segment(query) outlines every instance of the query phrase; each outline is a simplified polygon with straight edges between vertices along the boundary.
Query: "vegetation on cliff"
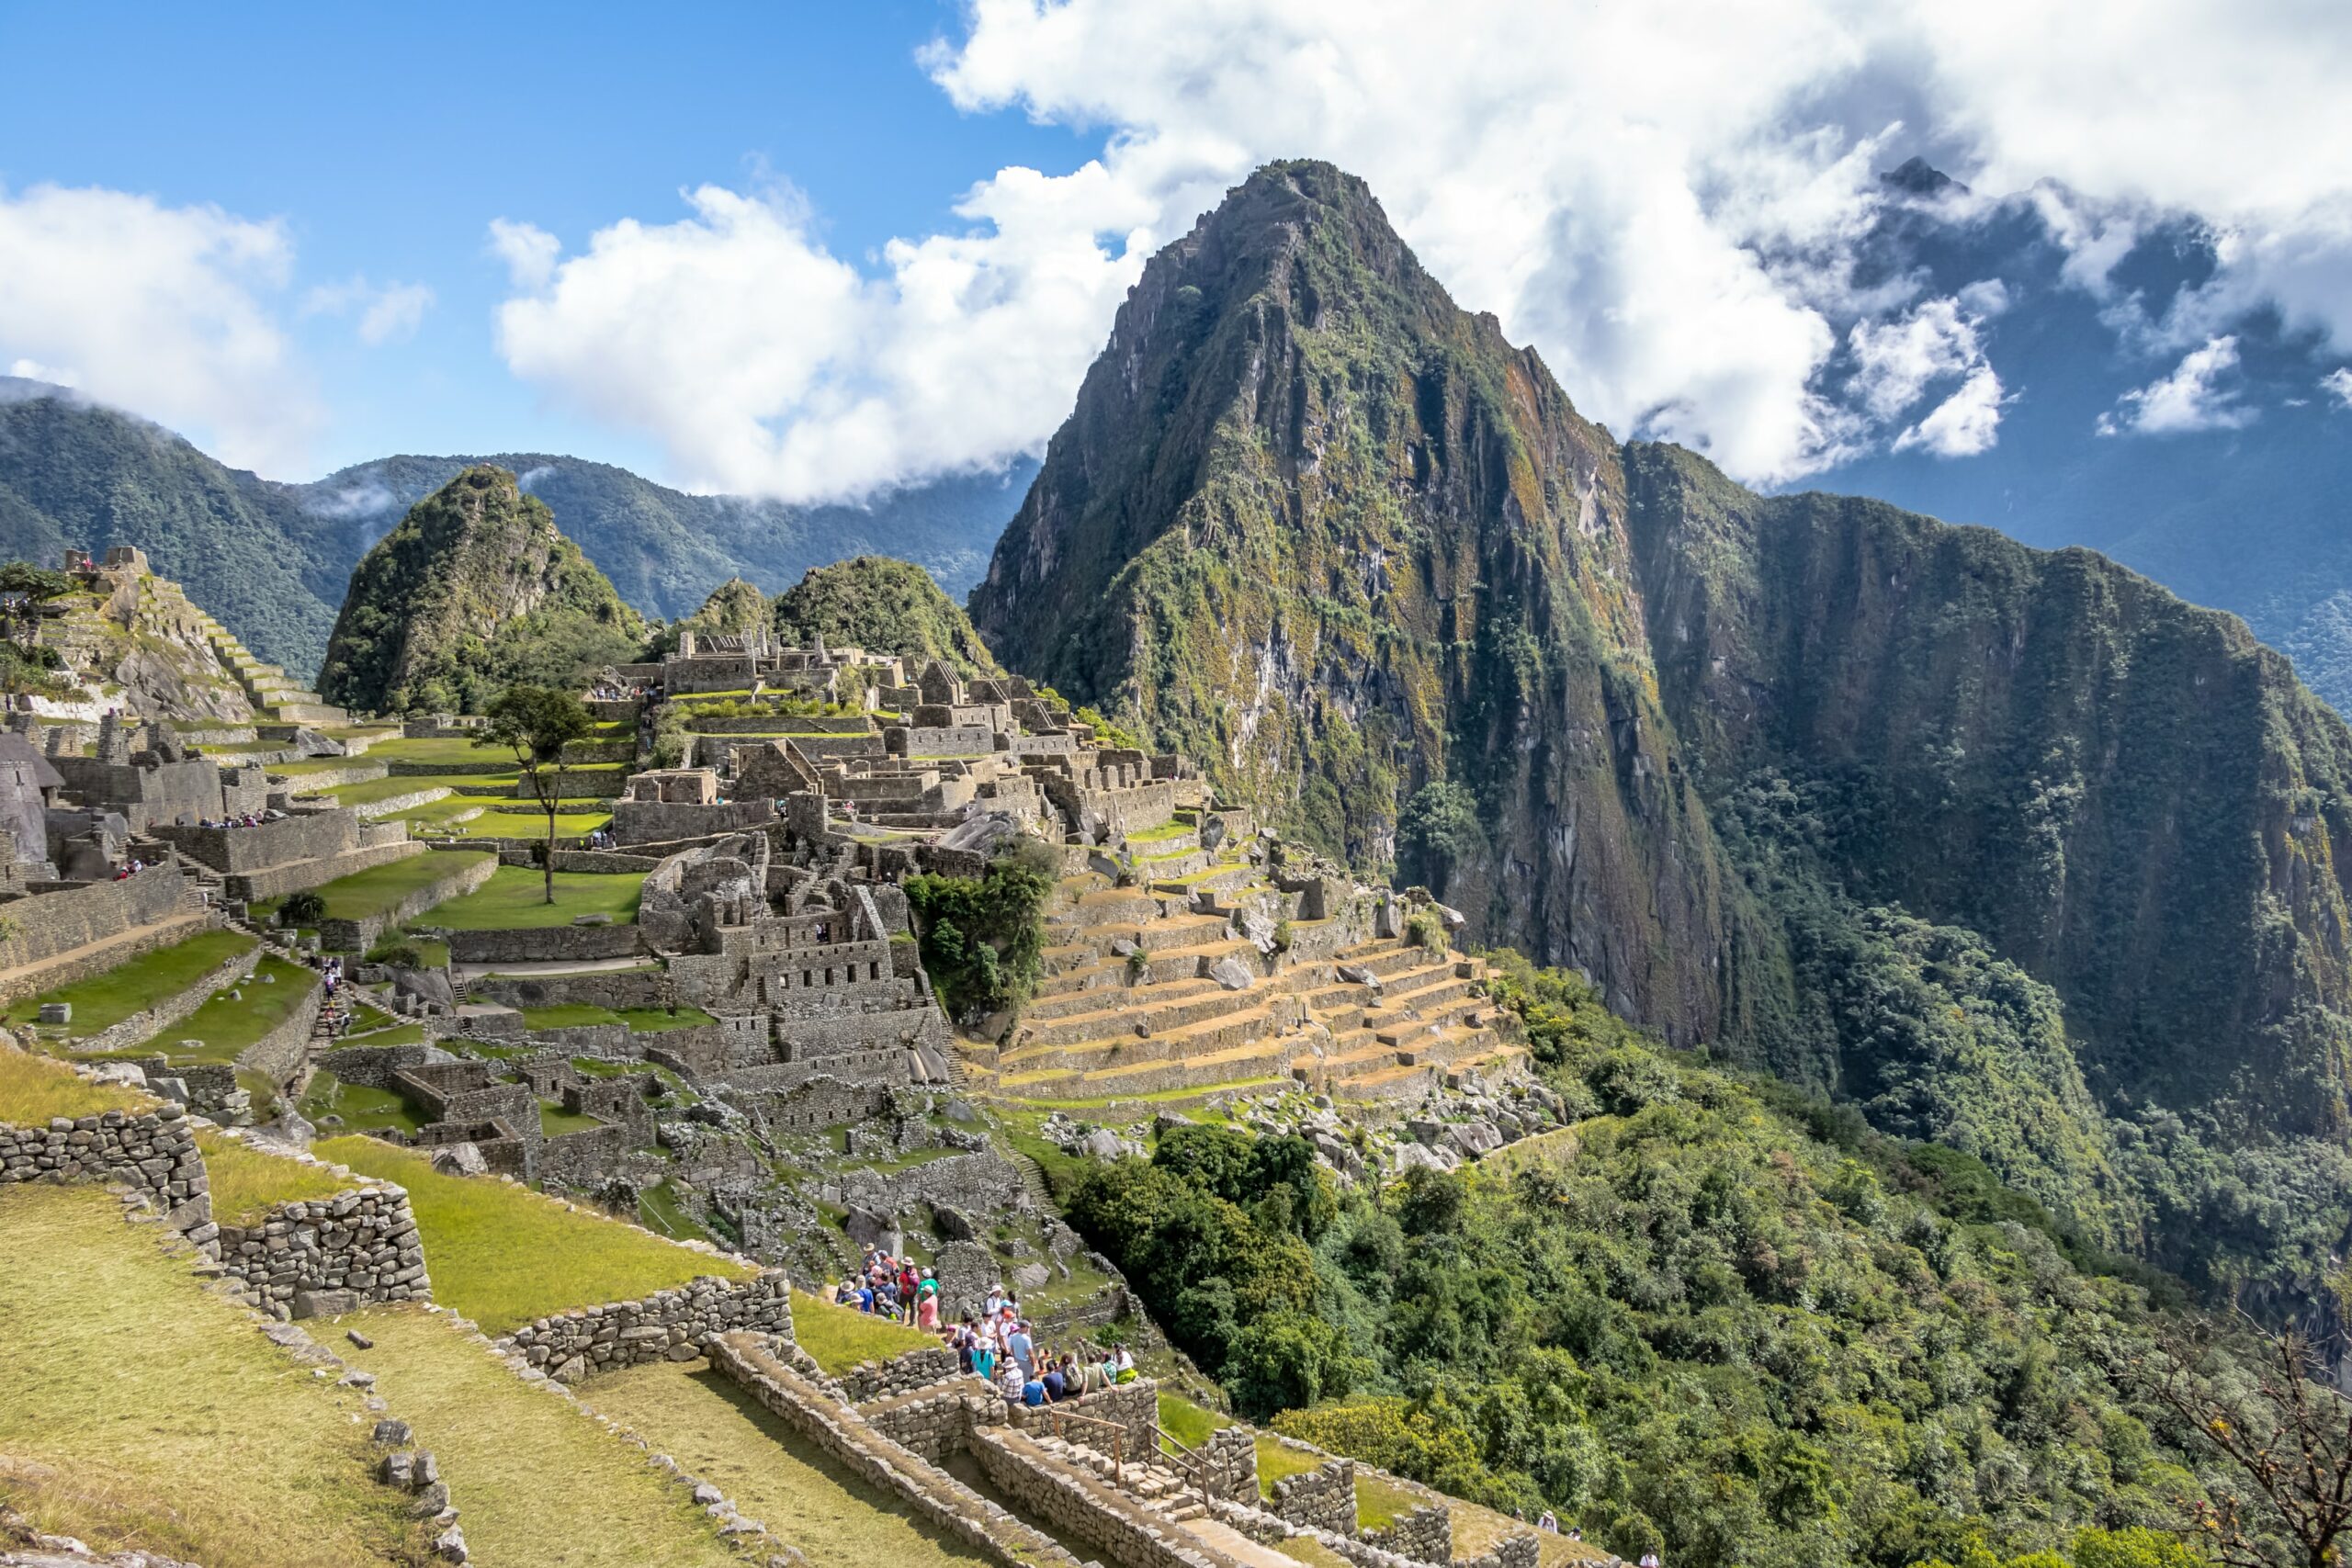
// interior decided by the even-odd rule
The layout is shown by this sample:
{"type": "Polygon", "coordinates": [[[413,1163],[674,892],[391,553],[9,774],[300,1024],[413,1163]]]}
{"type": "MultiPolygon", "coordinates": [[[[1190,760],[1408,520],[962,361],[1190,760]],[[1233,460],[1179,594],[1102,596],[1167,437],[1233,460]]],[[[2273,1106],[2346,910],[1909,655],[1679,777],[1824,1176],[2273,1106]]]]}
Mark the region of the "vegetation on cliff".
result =
{"type": "Polygon", "coordinates": [[[647,643],[647,627],[573,543],[560,533],[547,504],[521,491],[513,473],[481,466],[470,468],[420,503],[371,549],[355,572],[322,671],[320,690],[330,701],[369,712],[479,711],[501,691],[517,683],[571,689],[598,666],[634,660],[647,643]]]}
{"type": "Polygon", "coordinates": [[[2080,1250],[2062,1223],[1961,1155],[1869,1135],[1857,1117],[1770,1084],[1749,1085],[1631,1032],[1574,976],[1514,964],[1499,988],[1525,1016],[1572,1125],[1459,1174],[1413,1169],[1399,1183],[1335,1197],[1303,1143],[1201,1126],[1163,1133],[1152,1157],[1089,1168],[1067,1196],[1071,1223],[1122,1266],[1172,1337],[1247,1409],[1283,1430],[1502,1509],[1554,1507],[1620,1556],[1655,1551],[1690,1566],[1999,1562],[2030,1551],[2083,1554],[2080,1532],[2177,1525],[2211,1480],[2165,1414],[2097,1371],[2159,1332],[2143,1291],[2080,1250]]]}
{"type": "Polygon", "coordinates": [[[820,636],[831,647],[856,647],[878,654],[906,656],[919,662],[938,658],[966,678],[1003,672],[963,611],[945,596],[928,572],[912,562],[865,555],[810,570],[772,602],[775,634],[788,645],[808,646],[820,636]]]}

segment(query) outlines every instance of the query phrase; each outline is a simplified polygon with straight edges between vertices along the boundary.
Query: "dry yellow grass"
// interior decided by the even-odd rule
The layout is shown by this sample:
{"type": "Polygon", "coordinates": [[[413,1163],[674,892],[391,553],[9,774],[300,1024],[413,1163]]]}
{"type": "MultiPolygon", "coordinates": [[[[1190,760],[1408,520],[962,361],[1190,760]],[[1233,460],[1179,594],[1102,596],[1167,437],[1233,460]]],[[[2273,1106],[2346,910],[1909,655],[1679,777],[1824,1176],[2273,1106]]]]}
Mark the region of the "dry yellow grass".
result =
{"type": "Polygon", "coordinates": [[[620,1422],[700,1478],[718,1485],[743,1512],[799,1550],[814,1568],[959,1568],[989,1561],[917,1520],[900,1506],[880,1495],[743,1393],[737,1385],[705,1365],[660,1362],[597,1378],[582,1388],[582,1402],[620,1422]]]}
{"type": "Polygon", "coordinates": [[[216,1223],[247,1226],[276,1206],[292,1201],[330,1198],[358,1184],[333,1177],[317,1166],[267,1153],[216,1131],[200,1131],[196,1141],[204,1156],[216,1223]]]}
{"type": "Polygon", "coordinates": [[[165,1253],[159,1226],[127,1224],[115,1199],[98,1187],[0,1186],[0,1235],[6,1238],[6,1265],[0,1268],[0,1496],[42,1528],[108,1549],[144,1549],[195,1562],[266,1568],[360,1568],[424,1562],[427,1543],[391,1492],[374,1483],[360,1393],[319,1378],[262,1336],[246,1311],[204,1290],[183,1258],[165,1253]]]}
{"type": "Polygon", "coordinates": [[[413,1429],[415,1446],[434,1451],[450,1483],[473,1560],[503,1568],[740,1568],[741,1561],[720,1541],[714,1527],[682,1487],[652,1468],[645,1453],[613,1434],[568,1400],[525,1383],[499,1359],[442,1316],[419,1308],[385,1306],[338,1322],[360,1326],[373,1348],[345,1351],[348,1359],[378,1376],[377,1391],[413,1429]]]}
{"type": "Polygon", "coordinates": [[[111,1111],[140,1111],[155,1103],[142,1092],[119,1086],[94,1084],[83,1079],[66,1065],[0,1043],[0,1122],[40,1127],[54,1117],[80,1117],[111,1111]]]}

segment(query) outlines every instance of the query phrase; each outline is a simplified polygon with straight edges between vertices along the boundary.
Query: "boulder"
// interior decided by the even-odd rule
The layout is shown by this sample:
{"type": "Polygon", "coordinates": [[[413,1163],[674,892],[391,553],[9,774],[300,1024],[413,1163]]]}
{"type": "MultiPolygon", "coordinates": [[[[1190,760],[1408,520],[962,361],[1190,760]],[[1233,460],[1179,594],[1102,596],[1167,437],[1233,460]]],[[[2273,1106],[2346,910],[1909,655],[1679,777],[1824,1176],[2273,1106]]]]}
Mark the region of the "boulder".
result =
{"type": "Polygon", "coordinates": [[[345,745],[315,729],[305,727],[297,727],[290,742],[291,747],[305,757],[339,757],[346,754],[345,745]]]}
{"type": "Polygon", "coordinates": [[[896,1220],[858,1205],[850,1205],[844,1220],[844,1232],[852,1241],[862,1247],[874,1247],[895,1255],[899,1249],[899,1232],[896,1220]]]}
{"type": "Polygon", "coordinates": [[[1502,1146],[1504,1141],[1494,1125],[1485,1120],[1449,1124],[1444,1133],[1446,1143],[1466,1156],[1482,1156],[1502,1146]]]}
{"type": "Polygon", "coordinates": [[[933,1204],[933,1232],[943,1241],[970,1241],[978,1238],[978,1227],[970,1216],[952,1206],[933,1204]]]}
{"type": "Polygon", "coordinates": [[[596,912],[574,916],[570,923],[576,927],[607,926],[613,923],[613,917],[607,912],[596,912]]]}
{"type": "Polygon", "coordinates": [[[1042,1264],[1029,1263],[1015,1268],[1012,1273],[1012,1282],[1018,1291],[1029,1292],[1044,1288],[1052,1277],[1049,1269],[1042,1264]]]}
{"type": "Polygon", "coordinates": [[[1079,1140],[1076,1152],[1102,1160],[1114,1160],[1134,1151],[1133,1146],[1107,1129],[1097,1129],[1079,1140]]]}
{"type": "Polygon", "coordinates": [[[361,1303],[356,1291],[339,1290],[295,1291],[290,1303],[291,1315],[298,1320],[323,1316],[328,1317],[338,1316],[356,1311],[361,1303]]]}
{"type": "Polygon", "coordinates": [[[477,1145],[469,1140],[436,1147],[432,1156],[433,1169],[443,1174],[468,1176],[485,1176],[489,1169],[486,1158],[477,1145]]]}
{"type": "Polygon", "coordinates": [[[1237,922],[1241,935],[1252,943],[1262,955],[1271,955],[1276,948],[1276,932],[1274,923],[1259,911],[1251,910],[1242,914],[1237,922]]]}
{"type": "Polygon", "coordinates": [[[1204,851],[1214,852],[1225,843],[1227,837],[1226,824],[1222,817],[1215,814],[1204,814],[1201,819],[1197,836],[1200,846],[1204,851]]]}
{"type": "Polygon", "coordinates": [[[1228,956],[1218,960],[1208,967],[1207,976],[1224,988],[1232,991],[1247,990],[1251,986],[1253,978],[1249,970],[1235,958],[1228,956]]]}

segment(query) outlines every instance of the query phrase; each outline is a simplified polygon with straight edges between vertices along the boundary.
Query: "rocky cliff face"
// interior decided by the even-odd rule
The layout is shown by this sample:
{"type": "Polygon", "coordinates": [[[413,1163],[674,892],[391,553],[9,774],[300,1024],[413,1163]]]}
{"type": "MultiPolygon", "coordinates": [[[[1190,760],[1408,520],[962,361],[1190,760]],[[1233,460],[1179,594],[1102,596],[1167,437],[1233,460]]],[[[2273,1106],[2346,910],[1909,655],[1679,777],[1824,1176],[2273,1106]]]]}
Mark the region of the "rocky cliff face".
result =
{"type": "Polygon", "coordinates": [[[594,667],[634,659],[646,639],[646,626],[573,543],[560,533],[547,504],[521,491],[514,473],[482,465],[466,470],[417,505],[369,551],[354,573],[322,671],[321,692],[332,702],[373,712],[475,708],[506,684],[519,681],[571,687],[594,667]]]}
{"type": "Polygon", "coordinates": [[[1540,361],[1451,302],[1397,240],[1363,184],[1323,164],[1265,168],[1145,270],[970,608],[1004,662],[1207,759],[1220,785],[1361,865],[1425,883],[1471,915],[1479,935],[1585,971],[1623,1014],[1863,1103],[1883,1127],[1974,1152],[2103,1242],[2137,1242],[2217,1286],[2273,1268],[2306,1280],[2346,1224],[2347,901],[2336,852],[2352,829],[2352,734],[2244,629],[2084,550],[2049,554],[1863,500],[1751,494],[1685,450],[1616,440],[1578,416],[1540,361]],[[2238,1140],[2255,1141],[2310,1179],[2226,1171],[2238,1140]]]}
{"type": "Polygon", "coordinates": [[[1616,444],[1576,412],[1534,354],[1506,344],[1493,318],[1462,313],[1399,242],[1363,183],[1323,164],[1272,165],[1148,266],[971,604],[974,621],[1008,666],[1111,710],[1205,761],[1223,785],[1360,866],[1392,859],[1401,803],[1431,781],[1454,780],[1476,794],[1484,840],[1453,858],[1442,891],[1498,935],[1587,971],[1618,1007],[1684,1042],[1723,1032],[1745,1005],[1727,977],[1759,935],[1679,765],[1658,699],[1631,559],[1616,444]]]}

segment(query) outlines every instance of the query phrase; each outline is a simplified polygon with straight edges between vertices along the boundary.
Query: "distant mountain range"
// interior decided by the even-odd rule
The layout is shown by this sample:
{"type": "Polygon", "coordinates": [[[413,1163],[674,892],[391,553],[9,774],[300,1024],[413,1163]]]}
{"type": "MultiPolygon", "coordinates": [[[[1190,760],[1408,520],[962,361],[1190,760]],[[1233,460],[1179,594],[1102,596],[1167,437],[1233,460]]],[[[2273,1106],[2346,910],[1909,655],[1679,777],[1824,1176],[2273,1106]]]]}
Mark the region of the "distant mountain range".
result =
{"type": "Polygon", "coordinates": [[[383,457],[300,485],[277,482],[221,465],[171,432],[46,383],[0,377],[0,558],[27,558],[52,564],[64,547],[134,544],[259,654],[307,678],[319,668],[355,565],[410,507],[469,467],[485,463],[514,472],[637,611],[668,620],[692,614],[721,581],[737,575],[771,592],[788,587],[810,568],[862,555],[888,555],[922,564],[958,600],[978,578],[1001,527],[1017,507],[1036,466],[1023,458],[1001,475],[949,478],[876,498],[870,505],[801,506],[749,498],[684,494],[614,467],[551,454],[383,457]]]}

